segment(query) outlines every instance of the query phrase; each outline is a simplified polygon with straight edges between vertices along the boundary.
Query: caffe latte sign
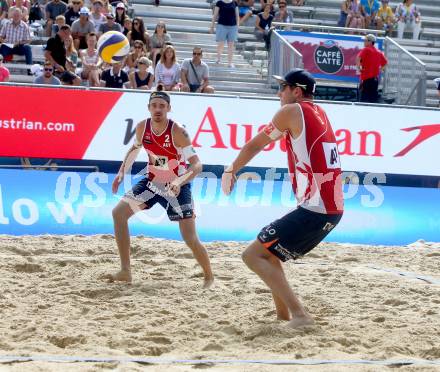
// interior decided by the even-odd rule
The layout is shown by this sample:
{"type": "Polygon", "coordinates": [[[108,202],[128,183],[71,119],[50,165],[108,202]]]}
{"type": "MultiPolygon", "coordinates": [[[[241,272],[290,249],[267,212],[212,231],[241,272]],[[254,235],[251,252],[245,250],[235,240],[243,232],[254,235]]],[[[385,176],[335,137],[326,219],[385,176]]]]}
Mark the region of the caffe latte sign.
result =
{"type": "Polygon", "coordinates": [[[335,41],[331,40],[327,40],[321,43],[316,49],[314,54],[314,58],[316,66],[323,72],[329,74],[334,74],[339,72],[342,68],[344,64],[344,56],[342,51],[335,41]]]}

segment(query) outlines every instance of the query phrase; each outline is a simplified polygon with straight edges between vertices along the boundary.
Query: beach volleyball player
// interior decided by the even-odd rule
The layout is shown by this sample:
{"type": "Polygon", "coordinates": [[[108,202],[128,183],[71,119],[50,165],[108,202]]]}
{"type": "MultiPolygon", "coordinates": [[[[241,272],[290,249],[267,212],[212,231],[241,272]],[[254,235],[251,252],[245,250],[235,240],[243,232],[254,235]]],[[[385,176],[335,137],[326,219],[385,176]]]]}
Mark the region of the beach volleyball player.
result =
{"type": "Polygon", "coordinates": [[[278,319],[287,320],[290,327],[297,327],[314,323],[313,319],[297,298],[286,279],[281,262],[301,257],[315,247],[339,222],[343,213],[343,203],[340,161],[334,134],[327,116],[323,109],[312,101],[315,88],[315,81],[309,73],[303,70],[293,70],[282,77],[274,76],[280,84],[279,93],[281,107],[266,128],[247,143],[234,161],[225,171],[222,177],[222,189],[227,195],[231,192],[236,180],[236,174],[269,143],[285,136],[288,158],[289,174],[298,205],[296,209],[263,228],[256,239],[244,252],[242,257],[247,266],[258,275],[271,289],[278,319]]]}
{"type": "Polygon", "coordinates": [[[133,164],[142,147],[146,150],[148,157],[148,170],[146,175],[128,192],[124,196],[113,210],[115,236],[121,261],[121,270],[115,274],[104,276],[111,281],[124,281],[131,282],[130,249],[130,238],[128,226],[128,219],[137,212],[150,208],[157,203],[166,209],[169,220],[178,222],[182,238],[192,251],[197,261],[202,267],[204,275],[204,288],[209,287],[213,281],[213,276],[207,251],[200,241],[196,232],[193,205],[190,182],[202,169],[202,165],[191,144],[191,140],[185,129],[179,124],[168,118],[168,113],[170,109],[170,97],[166,92],[158,91],[150,94],[148,107],[151,117],[138,123],[135,136],[135,142],[128,151],[117,175],[112,184],[112,192],[116,193],[126,174],[130,172],[133,164]]]}

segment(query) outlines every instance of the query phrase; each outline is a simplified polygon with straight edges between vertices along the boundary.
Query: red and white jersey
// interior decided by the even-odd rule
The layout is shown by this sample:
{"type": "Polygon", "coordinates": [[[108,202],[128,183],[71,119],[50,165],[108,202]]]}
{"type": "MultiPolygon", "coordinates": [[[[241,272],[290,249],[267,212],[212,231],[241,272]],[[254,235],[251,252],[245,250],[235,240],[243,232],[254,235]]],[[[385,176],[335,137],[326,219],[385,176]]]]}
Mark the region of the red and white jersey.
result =
{"type": "Polygon", "coordinates": [[[326,113],[321,107],[310,101],[303,101],[298,104],[302,113],[303,121],[303,128],[299,137],[294,139],[289,132],[286,136],[286,143],[290,176],[294,192],[299,206],[317,213],[328,214],[343,214],[343,202],[341,172],[340,160],[335,137],[326,113]]]}
{"type": "Polygon", "coordinates": [[[158,183],[166,183],[171,182],[177,177],[183,174],[187,168],[182,153],[182,149],[176,146],[173,139],[173,126],[176,124],[169,118],[166,128],[160,133],[156,134],[153,130],[151,124],[151,118],[148,118],[146,122],[145,128],[142,140],[142,144],[147,152],[149,158],[148,169],[148,179],[158,183]]]}

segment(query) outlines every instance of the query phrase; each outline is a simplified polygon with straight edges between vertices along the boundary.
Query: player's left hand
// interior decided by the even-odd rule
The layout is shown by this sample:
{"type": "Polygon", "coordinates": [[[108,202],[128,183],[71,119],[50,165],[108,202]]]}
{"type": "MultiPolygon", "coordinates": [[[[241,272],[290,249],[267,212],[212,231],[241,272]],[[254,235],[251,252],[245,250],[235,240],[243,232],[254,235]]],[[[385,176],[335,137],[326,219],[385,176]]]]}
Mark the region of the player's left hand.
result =
{"type": "Polygon", "coordinates": [[[181,186],[179,184],[171,183],[168,186],[168,191],[172,197],[177,197],[180,193],[181,186]]]}
{"type": "Polygon", "coordinates": [[[221,185],[223,191],[225,195],[229,195],[232,191],[236,182],[237,178],[233,172],[224,172],[222,176],[221,185]]]}

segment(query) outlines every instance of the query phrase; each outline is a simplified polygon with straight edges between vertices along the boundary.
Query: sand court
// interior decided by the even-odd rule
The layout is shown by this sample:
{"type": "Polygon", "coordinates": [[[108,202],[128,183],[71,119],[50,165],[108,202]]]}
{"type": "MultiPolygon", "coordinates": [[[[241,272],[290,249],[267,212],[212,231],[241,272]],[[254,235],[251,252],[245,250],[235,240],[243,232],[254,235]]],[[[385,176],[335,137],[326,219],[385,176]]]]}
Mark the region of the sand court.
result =
{"type": "Polygon", "coordinates": [[[245,267],[239,256],[247,243],[217,242],[207,244],[216,280],[210,290],[202,290],[202,274],[188,248],[182,242],[138,236],[132,238],[133,284],[108,283],[98,279],[102,274],[116,271],[119,267],[116,245],[111,235],[83,236],[4,236],[0,237],[0,306],[2,315],[0,322],[0,356],[31,356],[43,358],[38,361],[0,363],[0,370],[54,371],[59,370],[147,370],[151,371],[204,369],[219,371],[269,370],[284,371],[300,370],[315,371],[373,371],[391,367],[363,364],[339,364],[303,366],[238,363],[168,363],[175,360],[285,361],[305,360],[388,361],[411,360],[420,363],[401,368],[408,370],[436,371],[440,369],[440,244],[421,241],[406,247],[378,247],[330,243],[322,243],[302,260],[285,265],[286,274],[291,284],[315,319],[316,324],[302,329],[287,329],[284,322],[276,320],[270,292],[258,278],[245,267]],[[133,359],[154,358],[167,364],[121,363],[111,360],[120,358],[133,359]],[[52,362],[43,359],[49,356],[78,358],[76,362],[52,362]],[[83,362],[81,358],[105,358],[101,361],[83,362]]]}

